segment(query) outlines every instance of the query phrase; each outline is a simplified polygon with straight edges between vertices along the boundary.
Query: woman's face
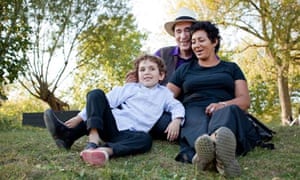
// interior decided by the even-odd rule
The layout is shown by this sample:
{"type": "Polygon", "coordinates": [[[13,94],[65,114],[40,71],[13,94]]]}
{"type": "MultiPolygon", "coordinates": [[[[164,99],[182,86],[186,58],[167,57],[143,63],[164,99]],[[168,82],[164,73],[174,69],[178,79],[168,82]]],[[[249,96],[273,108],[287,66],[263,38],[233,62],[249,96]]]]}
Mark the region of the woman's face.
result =
{"type": "Polygon", "coordinates": [[[192,49],[196,56],[199,60],[207,60],[211,55],[215,56],[215,46],[217,45],[217,41],[214,43],[212,43],[210,39],[208,37],[206,31],[202,30],[199,30],[193,33],[191,43],[192,49]]]}

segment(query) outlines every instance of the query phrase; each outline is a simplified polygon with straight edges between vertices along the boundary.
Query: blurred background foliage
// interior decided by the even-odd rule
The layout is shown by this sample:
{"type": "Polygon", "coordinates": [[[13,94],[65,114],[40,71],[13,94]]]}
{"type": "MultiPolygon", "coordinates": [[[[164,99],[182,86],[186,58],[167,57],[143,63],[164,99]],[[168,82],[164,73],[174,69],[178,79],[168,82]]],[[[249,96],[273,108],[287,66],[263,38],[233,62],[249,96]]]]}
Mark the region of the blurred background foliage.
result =
{"type": "MultiPolygon", "coordinates": [[[[91,89],[100,88],[107,92],[114,86],[123,85],[126,73],[132,68],[132,61],[142,53],[143,42],[147,41],[147,34],[139,30],[134,16],[129,5],[130,0],[122,1],[110,0],[106,1],[100,0],[87,1],[83,0],[80,13],[75,7],[79,4],[72,1],[58,1],[51,6],[51,1],[15,1],[3,0],[1,4],[1,22],[0,27],[2,48],[10,45],[10,49],[2,49],[0,56],[1,73],[7,76],[2,76],[0,92],[0,126],[21,127],[22,112],[42,112],[51,106],[46,97],[52,94],[56,101],[68,104],[69,110],[79,110],[84,106],[86,93],[91,89]],[[72,17],[64,8],[55,9],[56,13],[51,16],[46,16],[60,3],[67,4],[70,9],[77,16],[89,15],[86,26],[75,26],[72,17]],[[55,30],[51,32],[42,34],[45,37],[38,37],[41,33],[38,28],[39,19],[55,30]],[[42,69],[49,66],[61,70],[52,76],[49,72],[42,69]],[[6,62],[17,62],[21,61],[19,69],[13,67],[10,71],[6,62]],[[43,14],[30,7],[36,7],[32,2],[44,8],[43,14]],[[73,42],[74,47],[70,49],[65,42],[73,42]],[[70,35],[76,31],[80,33],[70,39],[70,35]],[[27,52],[34,52],[38,53],[34,56],[28,56],[27,52]],[[15,61],[11,60],[13,52],[17,55],[15,61]],[[24,65],[24,59],[28,60],[31,64],[24,65]],[[65,56],[58,56],[58,52],[63,52],[65,56]],[[51,34],[50,42],[45,41],[51,34]],[[36,32],[30,36],[32,29],[36,32]],[[11,34],[7,33],[10,26],[11,34]],[[63,41],[53,41],[57,38],[63,41]],[[17,43],[21,46],[11,46],[17,43]],[[32,17],[37,17],[33,22],[32,17]],[[32,73],[32,68],[37,73],[32,73]],[[36,16],[30,16],[29,12],[36,16]],[[58,16],[59,13],[66,16],[58,16]],[[65,25],[64,29],[58,30],[65,25]],[[9,73],[12,78],[8,78],[9,73]]],[[[196,11],[200,20],[210,20],[218,24],[222,35],[220,57],[224,60],[237,62],[246,75],[252,99],[251,107],[249,112],[265,122],[278,125],[282,124],[283,108],[285,112],[284,116],[291,115],[295,118],[299,118],[300,104],[300,66],[299,58],[300,54],[299,19],[300,10],[298,2],[294,0],[277,2],[270,0],[257,1],[241,0],[228,1],[220,0],[189,0],[185,1],[177,0],[168,0],[169,5],[166,11],[172,15],[181,7],[187,7],[196,11]],[[282,79],[288,89],[288,94],[279,94],[282,79]],[[290,108],[288,104],[282,100],[290,101],[290,108]],[[260,21],[264,19],[266,26],[260,21]],[[286,11],[286,9],[293,9],[293,11],[286,11]]]]}

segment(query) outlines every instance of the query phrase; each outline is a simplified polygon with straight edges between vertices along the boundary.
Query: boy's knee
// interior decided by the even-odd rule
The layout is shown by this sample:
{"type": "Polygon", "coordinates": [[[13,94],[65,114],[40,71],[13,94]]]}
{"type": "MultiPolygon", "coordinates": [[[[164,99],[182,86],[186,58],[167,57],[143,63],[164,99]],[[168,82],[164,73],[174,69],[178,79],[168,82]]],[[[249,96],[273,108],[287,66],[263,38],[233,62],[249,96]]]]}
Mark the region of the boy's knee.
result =
{"type": "Polygon", "coordinates": [[[99,89],[93,89],[95,90],[91,90],[89,93],[88,91],[87,98],[94,98],[98,97],[105,96],[105,92],[104,94],[103,90],[99,89]]]}

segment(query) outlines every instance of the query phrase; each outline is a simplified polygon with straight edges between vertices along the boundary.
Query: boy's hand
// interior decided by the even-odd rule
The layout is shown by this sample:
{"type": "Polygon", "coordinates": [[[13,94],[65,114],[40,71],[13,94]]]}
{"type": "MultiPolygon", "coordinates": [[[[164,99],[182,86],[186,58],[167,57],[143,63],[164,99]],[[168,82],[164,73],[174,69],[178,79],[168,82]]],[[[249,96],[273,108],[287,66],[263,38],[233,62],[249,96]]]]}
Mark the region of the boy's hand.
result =
{"type": "Polygon", "coordinates": [[[82,120],[80,116],[76,116],[68,120],[64,123],[67,127],[72,128],[76,127],[82,120]]]}
{"type": "Polygon", "coordinates": [[[175,118],[177,119],[172,120],[169,124],[165,131],[166,134],[167,132],[167,138],[169,141],[173,141],[177,139],[179,135],[181,120],[180,118],[175,118]]]}

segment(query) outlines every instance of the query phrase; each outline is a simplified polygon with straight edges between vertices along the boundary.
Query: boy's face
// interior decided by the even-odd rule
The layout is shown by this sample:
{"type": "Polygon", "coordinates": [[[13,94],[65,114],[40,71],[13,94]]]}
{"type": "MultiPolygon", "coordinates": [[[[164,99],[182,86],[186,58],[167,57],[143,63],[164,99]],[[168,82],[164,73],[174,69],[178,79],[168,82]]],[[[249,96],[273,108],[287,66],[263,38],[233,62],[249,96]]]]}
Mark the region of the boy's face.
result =
{"type": "Polygon", "coordinates": [[[149,88],[153,87],[157,84],[158,84],[161,79],[162,81],[164,77],[164,73],[160,73],[159,70],[158,66],[156,63],[149,60],[144,60],[140,62],[138,70],[138,78],[139,82],[143,84],[144,86],[149,88]]]}

